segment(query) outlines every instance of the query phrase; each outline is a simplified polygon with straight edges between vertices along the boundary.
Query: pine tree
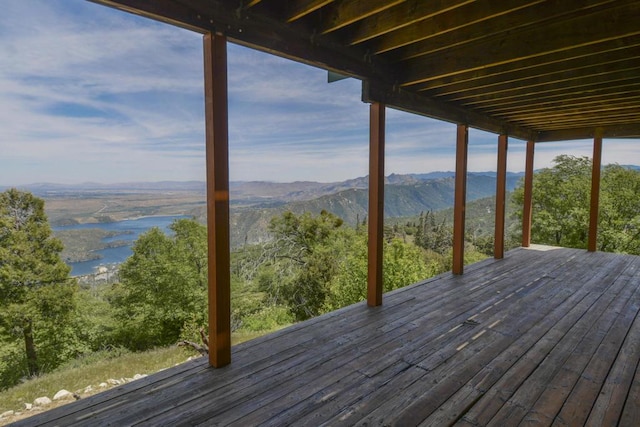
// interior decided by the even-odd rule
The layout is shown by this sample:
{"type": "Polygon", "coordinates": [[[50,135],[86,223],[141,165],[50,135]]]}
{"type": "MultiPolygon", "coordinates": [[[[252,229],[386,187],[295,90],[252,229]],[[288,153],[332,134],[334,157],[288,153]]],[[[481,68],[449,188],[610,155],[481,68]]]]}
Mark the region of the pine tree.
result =
{"type": "MultiPolygon", "coordinates": [[[[26,355],[28,374],[37,375],[41,369],[37,345],[36,333],[39,325],[65,322],[74,308],[73,294],[76,288],[69,276],[70,269],[59,256],[63,248],[61,241],[53,237],[44,209],[44,201],[27,192],[10,189],[0,194],[0,311],[0,328],[22,336],[26,355]]],[[[46,337],[42,340],[55,341],[55,337],[46,337]]]]}

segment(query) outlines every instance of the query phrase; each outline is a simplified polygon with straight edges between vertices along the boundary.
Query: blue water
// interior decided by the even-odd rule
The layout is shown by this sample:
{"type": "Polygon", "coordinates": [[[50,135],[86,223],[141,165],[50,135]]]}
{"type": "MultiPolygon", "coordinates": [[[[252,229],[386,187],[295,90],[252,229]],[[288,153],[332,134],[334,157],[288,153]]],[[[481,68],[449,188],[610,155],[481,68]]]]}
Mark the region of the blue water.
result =
{"type": "Polygon", "coordinates": [[[128,245],[111,248],[95,251],[102,256],[101,259],[72,263],[69,264],[72,269],[71,276],[80,276],[94,273],[96,268],[102,265],[113,264],[119,264],[125,261],[132,253],[131,247],[140,235],[155,226],[168,233],[170,231],[168,227],[175,219],[188,218],[190,216],[180,215],[178,216],[160,216],[146,217],[109,223],[85,224],[72,225],[68,226],[54,227],[54,230],[63,230],[88,229],[95,228],[122,233],[114,236],[103,239],[104,242],[119,241],[126,241],[128,245]]]}

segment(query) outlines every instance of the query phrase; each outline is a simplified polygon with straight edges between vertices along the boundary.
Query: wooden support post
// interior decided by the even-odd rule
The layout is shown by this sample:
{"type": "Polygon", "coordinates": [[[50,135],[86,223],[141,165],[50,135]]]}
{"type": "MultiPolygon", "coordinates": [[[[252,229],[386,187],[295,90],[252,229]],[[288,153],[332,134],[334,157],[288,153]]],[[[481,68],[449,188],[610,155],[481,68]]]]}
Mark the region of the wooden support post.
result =
{"type": "Polygon", "coordinates": [[[454,200],[454,216],[453,239],[453,261],[452,270],[453,274],[459,275],[463,274],[464,264],[465,219],[466,199],[467,166],[468,148],[468,125],[457,125],[456,160],[455,191],[454,200]]]}
{"type": "Polygon", "coordinates": [[[229,221],[229,185],[227,71],[226,38],[222,35],[204,34],[205,104],[206,138],[207,217],[208,241],[208,288],[209,310],[209,364],[215,367],[221,367],[229,364],[231,357],[230,292],[230,244],[229,221]]]}
{"type": "Polygon", "coordinates": [[[601,164],[602,142],[602,131],[597,131],[594,140],[593,150],[592,171],[591,193],[590,216],[588,242],[588,251],[595,252],[597,248],[598,213],[599,209],[599,198],[600,186],[601,164]]]}
{"type": "Polygon", "coordinates": [[[384,163],[385,129],[385,105],[375,102],[370,105],[370,145],[369,178],[368,247],[368,278],[367,301],[369,306],[378,306],[382,304],[383,282],[383,243],[384,221],[384,163]]]}
{"type": "Polygon", "coordinates": [[[500,259],[504,258],[504,244],[505,222],[506,179],[507,164],[508,137],[505,133],[499,136],[498,143],[497,163],[496,194],[495,225],[494,234],[495,232],[494,243],[494,259],[500,259]]]}
{"type": "Polygon", "coordinates": [[[524,199],[522,221],[522,247],[529,247],[531,243],[532,208],[532,193],[533,183],[534,161],[534,152],[535,142],[531,140],[527,142],[526,149],[526,159],[524,183],[524,199]]]}

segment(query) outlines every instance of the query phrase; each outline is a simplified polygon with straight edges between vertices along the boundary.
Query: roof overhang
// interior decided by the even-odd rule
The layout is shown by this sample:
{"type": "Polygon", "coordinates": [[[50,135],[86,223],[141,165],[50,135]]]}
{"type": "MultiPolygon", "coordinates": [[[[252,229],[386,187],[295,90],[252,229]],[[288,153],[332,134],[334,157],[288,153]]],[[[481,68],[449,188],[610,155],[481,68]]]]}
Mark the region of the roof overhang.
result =
{"type": "Polygon", "coordinates": [[[291,0],[90,0],[95,2],[203,33],[219,33],[236,43],[363,80],[363,101],[382,102],[393,108],[528,140],[540,142],[591,138],[597,131],[605,137],[640,138],[640,2],[627,0],[585,0],[569,2],[562,0],[504,0],[499,2],[487,0],[406,1],[390,0],[291,0]]]}

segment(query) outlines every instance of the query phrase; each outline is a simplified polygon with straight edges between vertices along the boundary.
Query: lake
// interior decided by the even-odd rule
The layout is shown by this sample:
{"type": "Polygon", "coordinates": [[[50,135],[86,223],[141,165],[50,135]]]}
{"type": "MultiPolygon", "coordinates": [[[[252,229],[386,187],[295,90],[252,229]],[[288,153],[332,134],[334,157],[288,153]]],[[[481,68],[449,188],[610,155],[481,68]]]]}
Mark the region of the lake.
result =
{"type": "Polygon", "coordinates": [[[184,215],[176,216],[152,216],[107,223],[80,224],[67,226],[54,227],[54,230],[99,229],[118,233],[118,235],[103,239],[104,242],[121,241],[126,241],[128,245],[111,248],[106,248],[95,252],[101,255],[101,259],[70,263],[69,264],[72,269],[71,276],[80,276],[94,273],[96,268],[102,265],[113,264],[119,264],[125,261],[132,253],[131,247],[140,235],[153,227],[157,227],[166,232],[170,232],[169,227],[174,220],[192,217],[184,215]]]}

